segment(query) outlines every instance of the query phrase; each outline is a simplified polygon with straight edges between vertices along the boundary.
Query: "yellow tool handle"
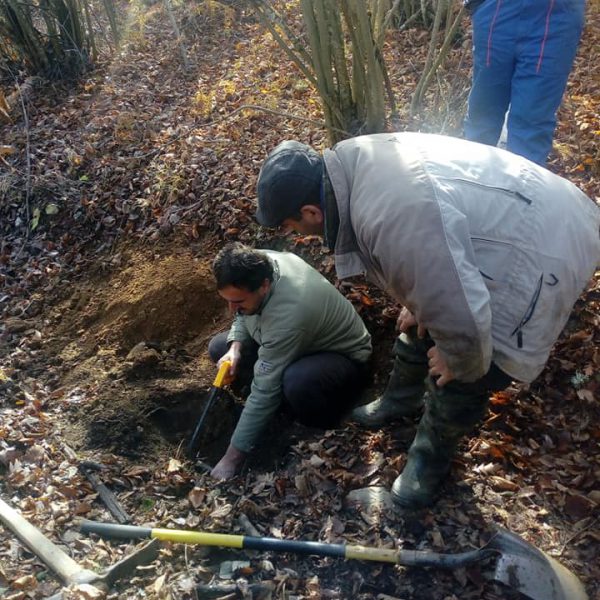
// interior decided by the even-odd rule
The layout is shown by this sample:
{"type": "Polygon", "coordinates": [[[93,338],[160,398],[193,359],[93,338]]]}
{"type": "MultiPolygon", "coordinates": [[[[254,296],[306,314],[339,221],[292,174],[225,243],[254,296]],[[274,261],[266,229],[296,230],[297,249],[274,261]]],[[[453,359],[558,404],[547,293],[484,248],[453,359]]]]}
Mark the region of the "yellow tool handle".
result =
{"type": "Polygon", "coordinates": [[[225,386],[230,380],[229,371],[232,365],[231,361],[226,360],[222,362],[219,368],[216,376],[213,382],[213,387],[221,388],[225,386]]]}
{"type": "Polygon", "coordinates": [[[212,533],[158,528],[151,529],[151,537],[159,540],[190,544],[196,544],[210,546],[215,546],[237,548],[243,548],[244,536],[238,535],[212,533]]]}

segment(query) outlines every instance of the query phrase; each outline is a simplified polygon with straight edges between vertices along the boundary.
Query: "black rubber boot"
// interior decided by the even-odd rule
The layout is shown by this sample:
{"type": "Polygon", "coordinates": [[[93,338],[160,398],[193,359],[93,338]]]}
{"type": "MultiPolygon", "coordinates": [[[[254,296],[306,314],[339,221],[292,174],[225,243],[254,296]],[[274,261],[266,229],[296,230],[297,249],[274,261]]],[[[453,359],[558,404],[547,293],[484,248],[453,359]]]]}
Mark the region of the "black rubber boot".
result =
{"type": "Polygon", "coordinates": [[[409,450],[406,464],[402,473],[395,481],[392,487],[392,498],[397,505],[403,508],[416,509],[431,505],[435,500],[440,487],[449,471],[452,458],[455,453],[458,441],[462,435],[454,436],[444,435],[437,431],[425,414],[419,424],[415,438],[409,450]]]}
{"type": "Polygon", "coordinates": [[[478,393],[449,384],[439,389],[431,379],[428,382],[428,390],[425,412],[418,426],[415,438],[409,449],[405,468],[392,487],[392,498],[397,505],[406,509],[417,509],[433,504],[444,480],[449,472],[452,459],[461,438],[479,422],[486,412],[489,394],[478,389],[478,393]]]}
{"type": "Polygon", "coordinates": [[[423,405],[423,395],[425,391],[425,379],[428,370],[426,353],[430,344],[422,340],[415,340],[403,333],[396,341],[394,347],[395,360],[386,389],[383,395],[370,403],[356,408],[352,412],[348,420],[367,427],[380,427],[394,420],[413,415],[419,412],[423,405]]]}

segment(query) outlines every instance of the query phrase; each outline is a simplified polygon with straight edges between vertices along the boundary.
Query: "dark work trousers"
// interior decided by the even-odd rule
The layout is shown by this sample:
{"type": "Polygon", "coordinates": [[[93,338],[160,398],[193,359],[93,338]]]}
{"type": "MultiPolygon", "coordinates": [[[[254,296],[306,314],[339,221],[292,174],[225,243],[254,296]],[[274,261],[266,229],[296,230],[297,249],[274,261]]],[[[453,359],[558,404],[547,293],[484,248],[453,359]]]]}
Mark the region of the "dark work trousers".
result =
{"type": "MultiPolygon", "coordinates": [[[[335,427],[346,413],[353,408],[363,388],[368,382],[367,367],[341,354],[333,352],[321,352],[301,357],[284,369],[282,382],[284,406],[298,422],[310,427],[329,428],[335,427]]],[[[253,366],[257,359],[259,346],[254,341],[242,343],[242,355],[236,379],[239,385],[249,384],[253,376],[253,366]]],[[[216,362],[228,351],[227,336],[229,332],[222,332],[213,337],[208,346],[210,359],[216,362]]]]}
{"type": "Polygon", "coordinates": [[[403,385],[420,384],[430,392],[425,399],[427,418],[435,424],[437,429],[458,436],[466,433],[483,418],[487,410],[489,396],[494,392],[505,389],[513,379],[492,362],[487,373],[478,380],[468,383],[455,380],[451,381],[441,388],[436,385],[434,378],[427,375],[427,351],[435,344],[427,333],[423,339],[416,336],[416,328],[411,328],[404,339],[398,338],[394,347],[396,358],[394,369],[405,375],[403,385]]]}

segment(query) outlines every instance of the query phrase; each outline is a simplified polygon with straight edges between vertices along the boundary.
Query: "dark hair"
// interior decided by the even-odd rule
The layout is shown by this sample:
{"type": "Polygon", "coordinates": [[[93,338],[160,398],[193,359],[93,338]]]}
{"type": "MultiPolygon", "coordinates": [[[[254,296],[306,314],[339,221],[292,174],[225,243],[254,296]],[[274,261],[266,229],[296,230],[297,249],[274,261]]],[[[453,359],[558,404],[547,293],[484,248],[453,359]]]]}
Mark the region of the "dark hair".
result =
{"type": "Polygon", "coordinates": [[[234,242],[227,245],[218,253],[213,262],[213,271],[217,284],[217,289],[222,289],[228,286],[232,286],[246,289],[252,292],[256,291],[263,283],[265,279],[273,281],[273,266],[271,261],[265,253],[247,246],[239,242],[234,242]]]}

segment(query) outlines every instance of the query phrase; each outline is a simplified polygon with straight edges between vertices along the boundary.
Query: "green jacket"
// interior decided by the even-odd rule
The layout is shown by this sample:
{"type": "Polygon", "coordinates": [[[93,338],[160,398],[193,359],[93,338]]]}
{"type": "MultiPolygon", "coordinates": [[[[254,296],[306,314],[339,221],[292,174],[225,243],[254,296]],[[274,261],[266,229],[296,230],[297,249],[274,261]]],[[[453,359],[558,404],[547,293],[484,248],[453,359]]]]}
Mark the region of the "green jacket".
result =
{"type": "Polygon", "coordinates": [[[301,357],[319,352],[338,352],[360,363],[365,363],[369,358],[372,350],[370,336],[364,324],[350,302],[318,272],[294,254],[271,251],[264,251],[274,263],[274,278],[269,292],[259,312],[253,315],[236,315],[227,342],[253,340],[259,345],[258,358],[255,364],[251,391],[231,440],[232,445],[239,450],[249,452],[269,420],[275,413],[281,402],[283,373],[287,366],[301,357]]]}

